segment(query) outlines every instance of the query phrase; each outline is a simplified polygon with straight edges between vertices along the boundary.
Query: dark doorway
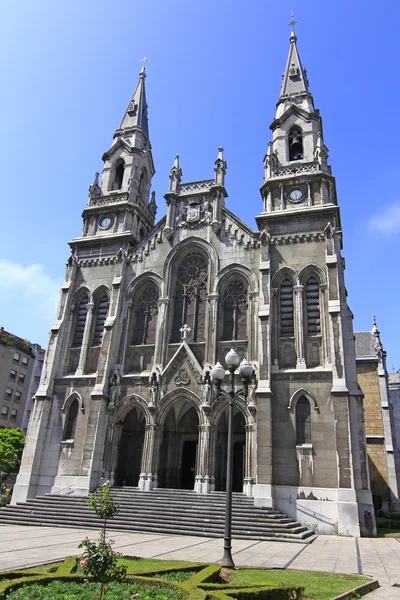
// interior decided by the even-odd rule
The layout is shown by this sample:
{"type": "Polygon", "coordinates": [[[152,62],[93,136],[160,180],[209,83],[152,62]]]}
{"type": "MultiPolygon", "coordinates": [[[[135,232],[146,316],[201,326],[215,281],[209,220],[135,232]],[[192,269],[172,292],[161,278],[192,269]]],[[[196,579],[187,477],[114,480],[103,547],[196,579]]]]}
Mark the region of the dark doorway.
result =
{"type": "Polygon", "coordinates": [[[196,474],[196,458],[198,439],[198,433],[199,421],[197,411],[186,401],[178,401],[172,406],[167,415],[164,422],[162,443],[160,453],[159,477],[158,482],[159,487],[182,489],[194,489],[195,478],[196,474]]]}
{"type": "Polygon", "coordinates": [[[181,489],[194,489],[195,478],[196,472],[196,465],[197,443],[196,441],[185,441],[183,445],[182,452],[181,480],[181,489]]]}
{"type": "Polygon", "coordinates": [[[141,408],[135,407],[129,412],[124,421],[122,430],[117,468],[116,471],[116,485],[138,486],[141,469],[145,428],[145,418],[141,408]]]}
{"type": "Polygon", "coordinates": [[[244,468],[244,463],[245,441],[235,441],[233,448],[233,475],[232,488],[234,492],[243,492],[244,468]]]}
{"type": "MultiPolygon", "coordinates": [[[[245,428],[245,421],[242,412],[235,406],[233,421],[233,470],[232,489],[236,492],[243,492],[245,444],[246,437],[245,428]]],[[[218,428],[216,449],[215,462],[215,482],[217,491],[226,491],[226,473],[227,451],[228,407],[226,410],[222,413],[218,423],[218,428]]]]}

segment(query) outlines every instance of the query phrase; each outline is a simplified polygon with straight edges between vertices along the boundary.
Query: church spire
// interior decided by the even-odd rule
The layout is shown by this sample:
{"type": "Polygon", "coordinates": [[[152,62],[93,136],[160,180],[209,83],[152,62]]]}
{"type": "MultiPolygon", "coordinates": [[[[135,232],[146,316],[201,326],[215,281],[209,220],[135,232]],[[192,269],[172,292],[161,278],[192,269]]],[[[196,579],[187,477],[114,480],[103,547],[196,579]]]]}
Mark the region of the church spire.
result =
{"type": "MultiPolygon", "coordinates": [[[[117,137],[122,130],[137,128],[141,129],[147,139],[149,138],[148,121],[147,109],[148,109],[146,98],[145,83],[146,74],[145,70],[145,66],[144,64],[139,74],[139,79],[136,88],[123,117],[119,128],[116,133],[117,137]]],[[[145,58],[141,60],[145,63],[149,59],[145,58]]]]}
{"type": "Polygon", "coordinates": [[[288,57],[285,71],[283,75],[280,97],[285,96],[308,92],[308,82],[306,72],[302,65],[297,47],[297,38],[294,27],[297,22],[294,19],[293,11],[292,14],[292,18],[289,24],[291,26],[290,45],[288,57]]]}

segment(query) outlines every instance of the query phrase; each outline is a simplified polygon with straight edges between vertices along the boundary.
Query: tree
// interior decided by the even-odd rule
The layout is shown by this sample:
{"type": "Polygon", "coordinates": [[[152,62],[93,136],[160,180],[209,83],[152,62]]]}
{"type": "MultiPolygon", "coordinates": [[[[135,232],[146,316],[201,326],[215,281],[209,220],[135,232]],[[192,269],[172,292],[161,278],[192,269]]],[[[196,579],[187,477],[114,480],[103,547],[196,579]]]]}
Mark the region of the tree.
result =
{"type": "Polygon", "coordinates": [[[18,472],[25,441],[25,434],[20,428],[10,429],[5,428],[0,430],[0,484],[7,480],[10,474],[18,472]]]}

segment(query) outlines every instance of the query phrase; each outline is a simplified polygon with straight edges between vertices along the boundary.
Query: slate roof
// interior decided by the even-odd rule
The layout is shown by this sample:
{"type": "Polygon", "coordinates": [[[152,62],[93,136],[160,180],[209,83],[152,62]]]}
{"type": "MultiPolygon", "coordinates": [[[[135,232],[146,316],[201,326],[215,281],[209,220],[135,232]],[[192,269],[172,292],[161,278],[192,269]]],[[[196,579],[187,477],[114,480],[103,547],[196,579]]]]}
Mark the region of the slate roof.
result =
{"type": "Polygon", "coordinates": [[[375,358],[377,357],[375,348],[376,338],[372,332],[366,331],[368,332],[355,332],[355,348],[356,358],[374,357],[375,358]]]}

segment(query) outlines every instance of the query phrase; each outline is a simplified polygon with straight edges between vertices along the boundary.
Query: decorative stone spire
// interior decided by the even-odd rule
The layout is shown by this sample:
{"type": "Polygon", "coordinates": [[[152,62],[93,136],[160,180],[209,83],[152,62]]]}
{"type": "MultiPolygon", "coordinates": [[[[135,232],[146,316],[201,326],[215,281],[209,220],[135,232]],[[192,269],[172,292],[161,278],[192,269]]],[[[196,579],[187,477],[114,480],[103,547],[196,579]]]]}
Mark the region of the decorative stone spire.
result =
{"type": "Polygon", "coordinates": [[[152,191],[151,194],[151,199],[149,203],[149,209],[153,216],[155,217],[157,211],[157,207],[155,197],[155,191],[152,191]]]}
{"type": "Polygon", "coordinates": [[[377,355],[380,359],[382,357],[383,353],[383,346],[380,337],[380,332],[377,326],[376,317],[377,316],[373,315],[372,314],[373,322],[372,332],[375,337],[375,343],[374,347],[377,355]]]}
{"type": "Polygon", "coordinates": [[[314,153],[315,160],[321,165],[321,170],[326,172],[328,168],[327,161],[329,154],[328,149],[324,143],[322,131],[317,134],[317,142],[316,147],[314,153]]]}
{"type": "MultiPolygon", "coordinates": [[[[139,74],[139,80],[133,95],[126,110],[118,130],[117,130],[116,135],[118,135],[119,131],[134,128],[140,128],[148,140],[149,138],[147,106],[145,86],[145,79],[146,77],[145,66],[143,66],[139,74]]],[[[149,59],[142,59],[147,61],[149,59]]]]}
{"type": "Polygon", "coordinates": [[[224,181],[225,175],[227,168],[227,164],[223,156],[223,149],[221,145],[218,150],[219,150],[218,156],[215,162],[214,170],[215,172],[215,183],[218,185],[224,185],[224,181]]]}
{"type": "Polygon", "coordinates": [[[290,38],[290,46],[288,58],[285,71],[283,77],[280,96],[291,96],[295,94],[305,93],[309,93],[306,71],[302,66],[297,47],[297,36],[295,35],[294,26],[296,22],[292,12],[292,19],[289,24],[292,28],[290,38]]]}
{"type": "Polygon", "coordinates": [[[170,187],[169,191],[177,194],[182,175],[182,170],[180,169],[179,160],[179,156],[180,155],[176,154],[173,166],[172,166],[169,177],[170,179],[170,187]]]}

